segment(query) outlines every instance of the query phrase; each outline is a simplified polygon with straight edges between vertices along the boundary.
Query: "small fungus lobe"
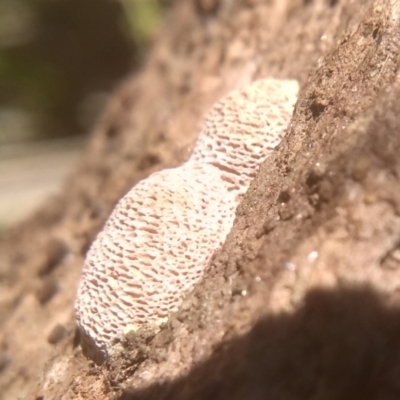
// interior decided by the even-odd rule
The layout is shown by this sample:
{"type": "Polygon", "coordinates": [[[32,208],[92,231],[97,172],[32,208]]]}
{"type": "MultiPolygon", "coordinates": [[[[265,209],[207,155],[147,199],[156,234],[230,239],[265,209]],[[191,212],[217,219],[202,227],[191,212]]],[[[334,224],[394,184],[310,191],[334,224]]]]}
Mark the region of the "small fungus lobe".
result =
{"type": "Polygon", "coordinates": [[[111,355],[113,346],[128,332],[150,327],[158,330],[180,306],[186,294],[199,282],[213,254],[223,243],[233,225],[236,209],[241,197],[246,191],[260,164],[266,159],[283,137],[290,120],[297,97],[298,85],[296,81],[288,80],[264,79],[256,81],[242,89],[233,91],[213,106],[206,118],[190,159],[180,167],[159,171],[136,184],[118,203],[88,252],[75,304],[77,321],[84,343],[104,356],[111,355]]]}

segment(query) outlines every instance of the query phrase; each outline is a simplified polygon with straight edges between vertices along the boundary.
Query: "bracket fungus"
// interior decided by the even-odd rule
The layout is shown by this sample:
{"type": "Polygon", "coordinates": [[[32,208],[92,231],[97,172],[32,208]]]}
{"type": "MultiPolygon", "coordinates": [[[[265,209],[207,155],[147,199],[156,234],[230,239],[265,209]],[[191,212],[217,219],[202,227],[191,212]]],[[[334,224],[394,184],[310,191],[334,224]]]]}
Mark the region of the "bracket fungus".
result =
{"type": "Polygon", "coordinates": [[[154,173],[134,186],[118,203],[88,252],[77,295],[75,308],[78,325],[87,355],[100,354],[102,358],[112,354],[113,347],[127,332],[148,329],[156,332],[180,306],[184,297],[200,280],[213,254],[223,243],[233,224],[236,209],[241,197],[246,191],[259,166],[281,140],[289,123],[297,97],[298,81],[288,80],[264,79],[256,81],[242,89],[233,91],[213,106],[206,118],[190,159],[179,167],[154,173]]]}

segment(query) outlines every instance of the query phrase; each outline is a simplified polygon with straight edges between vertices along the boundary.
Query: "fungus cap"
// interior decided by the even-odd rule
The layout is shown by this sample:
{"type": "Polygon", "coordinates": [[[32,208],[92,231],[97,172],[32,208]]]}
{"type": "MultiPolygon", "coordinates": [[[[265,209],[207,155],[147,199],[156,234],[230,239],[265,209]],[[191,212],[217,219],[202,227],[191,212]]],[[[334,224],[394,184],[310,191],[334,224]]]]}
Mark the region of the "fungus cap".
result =
{"type": "Polygon", "coordinates": [[[136,331],[145,327],[157,330],[180,305],[184,297],[201,278],[213,254],[223,243],[233,224],[240,194],[245,192],[259,165],[280,141],[290,120],[298,88],[297,82],[266,79],[252,84],[241,90],[234,91],[215,105],[208,114],[192,155],[188,162],[177,168],[159,171],[138,183],[118,203],[88,252],[75,304],[77,322],[90,354],[109,355],[115,343],[122,339],[126,331],[136,331]]]}
{"type": "Polygon", "coordinates": [[[134,331],[146,324],[160,326],[179,305],[185,293],[198,282],[213,253],[212,249],[219,248],[232,226],[236,202],[233,194],[226,194],[221,182],[220,172],[217,168],[207,165],[195,165],[157,172],[136,185],[117,205],[103,229],[88,252],[76,303],[76,311],[78,324],[85,334],[91,337],[100,350],[107,353],[115,338],[122,338],[127,327],[134,331]]]}
{"type": "Polygon", "coordinates": [[[294,105],[297,99],[298,81],[292,80],[261,79],[242,89],[233,91],[213,106],[206,119],[189,162],[198,163],[206,163],[216,166],[225,172],[226,177],[234,181],[234,185],[230,185],[230,190],[236,190],[241,194],[246,191],[259,166],[282,140],[291,117],[294,105]]]}

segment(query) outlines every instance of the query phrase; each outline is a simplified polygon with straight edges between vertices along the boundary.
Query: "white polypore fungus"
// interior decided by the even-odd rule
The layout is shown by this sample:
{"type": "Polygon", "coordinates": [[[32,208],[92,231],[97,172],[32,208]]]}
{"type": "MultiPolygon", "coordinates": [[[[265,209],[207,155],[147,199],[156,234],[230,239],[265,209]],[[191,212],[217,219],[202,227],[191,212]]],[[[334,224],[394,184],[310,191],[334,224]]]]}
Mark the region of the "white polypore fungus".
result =
{"type": "Polygon", "coordinates": [[[297,81],[264,79],[232,92],[213,107],[207,117],[190,160],[178,168],[159,171],[140,182],[120,200],[88,252],[76,300],[76,312],[77,320],[84,342],[89,343],[93,350],[104,355],[110,354],[113,344],[122,338],[127,331],[136,331],[144,327],[158,327],[167,321],[170,314],[178,309],[184,297],[201,278],[213,254],[223,243],[233,224],[240,195],[246,191],[259,166],[282,138],[290,120],[298,89],[297,81]]]}
{"type": "Polygon", "coordinates": [[[188,163],[205,163],[216,166],[234,181],[236,185],[229,185],[230,190],[237,190],[240,195],[246,192],[251,180],[255,175],[259,166],[282,140],[291,117],[297,97],[298,85],[297,81],[288,80],[264,79],[255,82],[241,90],[234,91],[214,105],[208,114],[192,155],[188,163]]]}

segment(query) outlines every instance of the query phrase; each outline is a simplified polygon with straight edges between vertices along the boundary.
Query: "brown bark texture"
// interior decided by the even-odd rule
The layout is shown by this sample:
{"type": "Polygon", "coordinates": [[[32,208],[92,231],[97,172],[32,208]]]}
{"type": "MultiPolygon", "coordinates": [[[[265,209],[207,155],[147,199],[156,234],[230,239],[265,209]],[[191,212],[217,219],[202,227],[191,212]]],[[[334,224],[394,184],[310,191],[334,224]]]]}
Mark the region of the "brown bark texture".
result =
{"type": "Polygon", "coordinates": [[[127,79],[115,93],[80,162],[58,195],[42,205],[35,215],[9,232],[0,242],[0,399],[77,399],[396,399],[400,398],[400,85],[399,75],[400,27],[399,0],[175,0],[140,72],[127,79]],[[235,224],[222,249],[217,252],[203,278],[162,331],[151,342],[127,336],[123,351],[99,366],[84,357],[76,334],[73,302],[86,250],[118,199],[134,184],[156,170],[181,164],[188,158],[206,110],[231,89],[263,77],[299,80],[301,89],[287,136],[261,168],[238,209],[235,224]]]}

